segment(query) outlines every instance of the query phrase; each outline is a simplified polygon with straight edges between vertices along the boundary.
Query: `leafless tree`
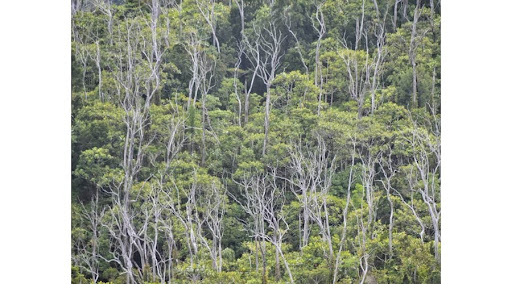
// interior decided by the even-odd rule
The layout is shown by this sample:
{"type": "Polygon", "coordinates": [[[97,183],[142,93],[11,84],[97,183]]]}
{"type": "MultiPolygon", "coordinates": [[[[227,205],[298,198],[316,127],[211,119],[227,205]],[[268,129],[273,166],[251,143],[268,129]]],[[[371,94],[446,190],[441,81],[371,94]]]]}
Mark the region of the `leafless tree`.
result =
{"type": "Polygon", "coordinates": [[[362,1],[361,11],[361,15],[360,19],[358,18],[356,18],[355,36],[355,41],[353,47],[354,50],[357,50],[359,48],[359,44],[363,36],[365,28],[365,24],[364,20],[365,16],[365,0],[362,1]]]}
{"type": "Polygon", "coordinates": [[[297,145],[290,153],[292,174],[290,179],[281,177],[295,187],[294,193],[301,203],[303,210],[302,214],[303,226],[301,236],[301,250],[308,242],[310,231],[310,222],[314,222],[320,229],[323,241],[328,245],[329,250],[326,254],[330,264],[334,257],[334,253],[330,228],[327,198],[332,182],[332,177],[336,169],[336,157],[329,156],[325,142],[321,136],[317,135],[317,145],[310,149],[303,149],[297,145]]]}
{"type": "MultiPolygon", "coordinates": [[[[173,189],[163,191],[166,197],[164,205],[172,216],[176,217],[184,229],[184,235],[189,254],[190,267],[194,267],[198,262],[198,253],[201,245],[207,249],[211,257],[213,269],[219,272],[222,270],[222,244],[221,246],[223,232],[222,221],[225,211],[226,191],[222,184],[214,179],[210,184],[204,184],[198,181],[198,174],[196,169],[191,174],[190,186],[179,188],[173,180],[170,181],[173,185],[173,189]],[[208,229],[212,237],[210,241],[204,234],[204,228],[208,229]],[[186,196],[186,200],[185,204],[181,204],[180,199],[180,195],[186,196]]],[[[190,276],[192,281],[198,281],[200,276],[196,271],[190,276]]],[[[169,236],[174,239],[172,227],[167,226],[169,236]]],[[[171,259],[167,265],[170,274],[171,272],[171,259]]],[[[172,245],[169,243],[169,250],[172,250],[172,245]]]]}
{"type": "Polygon", "coordinates": [[[158,177],[157,187],[151,196],[151,201],[153,206],[155,230],[155,237],[153,241],[152,255],[153,263],[157,260],[158,268],[153,267],[153,275],[157,275],[161,279],[161,283],[164,283],[165,277],[169,278],[169,284],[173,277],[172,273],[173,267],[173,251],[176,246],[174,234],[175,227],[173,221],[174,217],[172,209],[174,209],[175,201],[174,195],[172,194],[173,190],[172,175],[170,175],[171,163],[182,148],[185,142],[186,136],[184,135],[185,129],[185,118],[183,114],[180,114],[179,109],[175,106],[172,117],[168,124],[168,135],[165,140],[166,144],[164,159],[165,163],[164,169],[155,173],[155,176],[158,177]],[[160,254],[160,250],[156,247],[158,225],[164,233],[164,237],[167,245],[167,256],[160,254]]]}
{"type": "Polygon", "coordinates": [[[393,20],[392,22],[393,26],[393,30],[395,30],[396,32],[397,26],[397,22],[398,8],[398,4],[402,2],[402,0],[395,0],[393,12],[393,20]]]}
{"type": "Polygon", "coordinates": [[[82,89],[85,100],[87,100],[88,99],[86,83],[87,75],[86,77],[87,71],[88,62],[91,56],[87,48],[84,44],[77,44],[76,49],[76,54],[82,66],[82,89]]]}
{"type": "Polygon", "coordinates": [[[72,0],[71,3],[71,10],[73,17],[76,13],[84,11],[89,11],[93,9],[94,8],[94,4],[93,1],[95,0],[72,0]]]}
{"type": "MultiPolygon", "coordinates": [[[[113,205],[108,210],[108,216],[102,224],[108,231],[110,236],[114,241],[111,245],[111,251],[112,259],[107,259],[103,257],[107,262],[114,262],[118,264],[126,275],[126,283],[136,283],[136,275],[134,275],[134,264],[132,258],[134,254],[134,243],[137,236],[132,223],[133,217],[130,210],[123,205],[124,198],[121,197],[122,192],[121,189],[123,185],[122,180],[121,182],[111,186],[105,191],[111,195],[111,201],[113,205]]],[[[141,274],[137,276],[143,277],[141,274]]],[[[137,272],[141,273],[140,270],[137,272]]]]}
{"type": "MultiPolygon", "coordinates": [[[[178,188],[174,181],[171,182],[174,184],[174,190],[167,193],[169,202],[166,204],[174,217],[176,217],[184,228],[184,235],[189,254],[190,267],[194,267],[198,260],[196,260],[199,249],[199,242],[198,237],[200,228],[200,224],[196,222],[196,216],[194,210],[197,206],[197,183],[195,178],[197,174],[195,170],[194,171],[191,185],[187,188],[178,188]],[[187,200],[185,204],[181,204],[180,194],[184,194],[187,200]],[[175,194],[175,198],[171,196],[175,194]]],[[[194,282],[198,281],[200,276],[196,271],[190,275],[191,279],[190,280],[194,282]]]]}
{"type": "Polygon", "coordinates": [[[194,107],[197,100],[197,96],[199,91],[200,80],[199,75],[199,66],[200,58],[201,54],[200,47],[202,41],[196,32],[193,31],[188,34],[188,38],[185,44],[185,49],[190,56],[191,62],[190,70],[192,73],[192,75],[188,85],[188,92],[189,90],[187,105],[187,110],[189,110],[192,102],[192,107],[194,107]]]}
{"type": "Polygon", "coordinates": [[[277,169],[272,167],[270,174],[262,173],[251,175],[244,175],[240,181],[234,181],[239,186],[242,199],[237,198],[234,194],[229,194],[244,210],[252,218],[253,224],[246,224],[246,228],[256,240],[256,244],[260,249],[262,258],[263,272],[263,282],[266,283],[266,242],[272,243],[276,250],[276,280],[279,281],[280,277],[280,260],[282,260],[288,274],[291,283],[295,283],[293,277],[291,270],[282,250],[283,237],[290,228],[284,217],[283,208],[285,200],[284,195],[284,189],[278,183],[282,179],[277,173],[277,169]],[[272,233],[268,234],[266,228],[270,229],[272,233]]]}
{"type": "Polygon", "coordinates": [[[218,53],[220,53],[220,44],[216,35],[216,28],[215,5],[215,0],[196,0],[196,4],[201,14],[207,23],[211,30],[213,43],[212,45],[216,47],[218,53]]]}
{"type": "Polygon", "coordinates": [[[216,138],[215,132],[213,132],[210,121],[208,113],[207,104],[207,97],[210,92],[214,86],[214,82],[213,81],[216,64],[215,58],[211,58],[203,52],[199,54],[199,60],[198,87],[200,91],[201,95],[202,121],[202,137],[201,160],[201,165],[204,166],[206,157],[206,151],[207,147],[206,142],[206,135],[209,128],[211,134],[216,138]]]}
{"type": "Polygon", "coordinates": [[[263,27],[252,26],[256,37],[254,42],[249,42],[246,37],[246,45],[252,65],[255,68],[257,76],[261,78],[266,87],[265,116],[264,129],[265,137],[263,143],[263,155],[265,155],[268,141],[268,135],[270,124],[271,92],[271,87],[275,78],[277,69],[281,66],[281,60],[284,55],[281,51],[282,45],[285,38],[277,26],[275,16],[275,11],[270,12],[268,24],[263,27]]]}
{"type": "MultiPolygon", "coordinates": [[[[255,240],[256,247],[260,249],[262,260],[262,283],[267,283],[266,274],[267,267],[266,254],[266,242],[267,238],[265,222],[266,206],[269,188],[265,184],[266,175],[262,173],[256,173],[252,174],[245,174],[238,180],[232,180],[239,186],[239,194],[243,199],[237,198],[235,194],[229,194],[244,210],[248,214],[252,220],[252,224],[246,223],[245,226],[247,230],[255,240]]],[[[258,258],[256,258],[256,268],[258,271],[258,258]]],[[[256,257],[258,254],[256,251],[256,257]]]]}
{"type": "Polygon", "coordinates": [[[326,26],[323,11],[323,7],[326,1],[315,1],[314,6],[315,4],[316,10],[314,20],[312,16],[311,19],[313,23],[313,27],[317,33],[318,37],[316,42],[315,55],[315,84],[319,89],[320,91],[318,99],[318,103],[317,114],[320,115],[322,101],[323,87],[322,64],[320,60],[320,54],[321,42],[323,38],[326,33],[326,26]]]}
{"type": "Polygon", "coordinates": [[[146,211],[147,216],[146,220],[152,219],[148,225],[151,225],[153,234],[153,238],[151,238],[146,234],[144,239],[144,243],[148,246],[148,251],[150,256],[151,266],[151,281],[156,282],[157,279],[160,279],[163,284],[165,279],[166,260],[161,254],[158,247],[158,241],[161,229],[160,228],[163,215],[164,208],[161,202],[161,187],[157,185],[151,185],[151,189],[149,197],[147,202],[148,204],[149,210],[146,211]]]}
{"type": "Polygon", "coordinates": [[[247,56],[249,60],[253,67],[252,72],[251,80],[248,87],[247,80],[245,80],[244,85],[245,100],[244,105],[244,126],[248,123],[249,112],[250,106],[250,95],[256,78],[260,68],[260,55],[258,51],[250,48],[247,38],[243,34],[243,42],[238,44],[239,51],[247,56]],[[250,60],[252,55],[255,56],[254,60],[250,60]]]}
{"type": "Polygon", "coordinates": [[[408,17],[407,11],[408,5],[408,1],[410,0],[402,0],[402,7],[403,9],[402,16],[405,21],[408,17]]]}
{"type": "Polygon", "coordinates": [[[362,201],[360,207],[355,213],[358,234],[355,240],[359,252],[360,284],[367,283],[365,282],[372,267],[369,260],[373,252],[368,247],[369,240],[374,239],[376,236],[373,229],[376,216],[376,207],[374,193],[374,179],[376,175],[375,169],[376,157],[369,155],[369,158],[362,158],[359,156],[361,163],[360,179],[363,184],[363,200],[365,198],[367,211],[362,201]]]}
{"type": "Polygon", "coordinates": [[[340,239],[339,248],[336,258],[333,275],[333,284],[334,284],[338,281],[337,277],[339,266],[342,262],[341,258],[341,254],[343,250],[346,237],[347,229],[347,219],[349,206],[351,202],[351,189],[353,181],[354,173],[354,169],[356,154],[356,144],[354,139],[351,139],[351,153],[350,151],[351,158],[351,162],[350,166],[349,177],[346,189],[347,193],[345,206],[343,210],[343,225],[342,234],[340,239]]]}
{"type": "Polygon", "coordinates": [[[299,235],[300,237],[300,247],[301,251],[308,243],[310,232],[311,214],[312,216],[311,207],[312,199],[310,192],[320,181],[320,176],[312,167],[308,167],[306,159],[303,154],[302,147],[298,145],[290,152],[292,173],[290,179],[284,178],[296,188],[292,191],[301,202],[302,212],[302,216],[299,216],[299,223],[302,222],[302,231],[299,235]]]}
{"type": "MultiPolygon", "coordinates": [[[[411,189],[420,192],[423,202],[427,205],[434,232],[434,246],[435,258],[440,262],[439,248],[439,244],[441,237],[440,225],[441,209],[439,208],[438,199],[440,196],[440,190],[439,186],[441,177],[440,178],[441,155],[440,137],[421,130],[416,127],[412,130],[412,136],[410,142],[413,149],[413,165],[418,175],[411,177],[417,180],[416,184],[411,189]]],[[[409,174],[414,175],[413,170],[409,174]]]]}
{"type": "MultiPolygon", "coordinates": [[[[413,75],[412,82],[412,106],[416,108],[418,104],[417,97],[417,64],[416,60],[417,54],[417,49],[419,45],[419,40],[417,36],[417,25],[421,12],[421,0],[416,0],[416,4],[412,26],[411,36],[408,54],[409,58],[412,68],[413,75]]],[[[404,14],[406,8],[407,0],[404,7],[404,14]]]]}
{"type": "MultiPolygon", "coordinates": [[[[241,118],[242,116],[242,111],[241,109],[242,105],[240,97],[238,93],[238,74],[240,66],[242,62],[242,58],[245,53],[246,45],[243,39],[246,39],[245,32],[245,8],[243,0],[234,0],[238,8],[240,17],[241,30],[240,33],[243,41],[237,43],[238,52],[237,60],[235,64],[235,71],[233,77],[233,83],[236,97],[238,102],[239,110],[238,122],[239,126],[242,126],[241,118]]],[[[247,80],[245,83],[245,89],[244,112],[244,125],[246,125],[248,121],[250,100],[250,95],[258,67],[256,67],[253,73],[253,75],[249,89],[247,89],[247,80]]]]}
{"type": "Polygon", "coordinates": [[[329,266],[330,266],[334,257],[334,253],[330,228],[327,200],[332,183],[332,178],[336,169],[336,156],[329,156],[325,142],[320,136],[317,136],[317,147],[311,161],[314,167],[320,175],[320,182],[318,185],[318,193],[313,192],[313,206],[312,215],[320,229],[323,241],[327,243],[329,250],[328,254],[329,266]]]}
{"type": "Polygon", "coordinates": [[[222,267],[222,243],[223,230],[222,221],[225,213],[226,191],[225,187],[219,182],[213,182],[205,191],[202,195],[203,199],[203,205],[205,217],[205,222],[212,236],[211,246],[210,244],[201,234],[201,239],[203,243],[209,250],[212,260],[214,270],[221,273],[222,267]]]}
{"type": "MultiPolygon", "coordinates": [[[[368,41],[368,29],[362,30],[361,34],[365,41],[365,50],[351,50],[345,40],[340,41],[343,49],[337,49],[337,54],[344,62],[348,79],[347,86],[350,96],[358,103],[358,117],[361,118],[363,114],[363,107],[367,92],[371,92],[371,113],[376,109],[376,92],[378,88],[378,79],[380,75],[381,67],[385,55],[384,51],[385,41],[385,22],[378,21],[375,25],[375,35],[377,43],[376,56],[370,56],[370,52],[368,41]]],[[[384,17],[381,21],[385,21],[384,17]]]]}
{"type": "Polygon", "coordinates": [[[356,51],[348,50],[346,43],[344,43],[345,49],[341,51],[337,49],[338,56],[340,56],[345,64],[348,78],[348,83],[347,85],[350,96],[357,102],[358,106],[358,117],[361,118],[363,114],[363,107],[366,93],[369,86],[369,55],[366,51],[363,59],[361,55],[360,51],[356,51]]]}
{"type": "MultiPolygon", "coordinates": [[[[376,91],[378,87],[378,80],[380,73],[381,64],[383,61],[385,55],[384,51],[386,32],[385,30],[388,7],[386,7],[386,10],[383,16],[380,15],[378,4],[376,0],[374,0],[374,6],[377,14],[377,18],[374,24],[374,36],[375,34],[377,49],[376,47],[377,54],[376,58],[374,57],[372,61],[371,68],[367,66],[368,73],[370,73],[370,69],[374,72],[371,76],[371,83],[370,87],[371,93],[371,111],[372,115],[376,108],[376,104],[375,99],[376,95],[376,91]]],[[[369,53],[368,44],[366,45],[367,53],[369,53]]]]}
{"type": "MultiPolygon", "coordinates": [[[[127,21],[125,26],[118,26],[118,37],[124,39],[124,44],[117,45],[118,51],[115,56],[116,64],[109,66],[113,72],[118,92],[117,101],[125,113],[123,119],[126,129],[122,167],[123,175],[122,179],[110,185],[106,191],[111,197],[112,206],[110,210],[109,221],[104,224],[117,243],[116,247],[121,258],[110,260],[119,263],[126,274],[126,283],[133,283],[137,281],[133,271],[134,266],[139,272],[137,277],[143,277],[142,270],[149,261],[148,255],[147,234],[150,213],[146,212],[137,212],[133,210],[133,203],[138,201],[139,196],[133,192],[133,186],[137,181],[137,176],[146,157],[145,150],[152,142],[155,137],[146,137],[146,128],[150,123],[149,109],[153,98],[159,89],[160,82],[159,77],[159,72],[161,60],[161,46],[157,40],[147,40],[139,23],[135,21],[127,21]],[[141,266],[133,262],[133,255],[136,250],[141,257],[141,266]],[[134,221],[140,217],[143,221],[141,227],[137,228],[134,221]]],[[[156,32],[153,27],[151,33],[156,37],[156,32]]]]}
{"type": "Polygon", "coordinates": [[[101,57],[100,46],[98,41],[95,42],[96,49],[96,53],[94,57],[91,56],[96,65],[98,72],[98,92],[100,100],[103,101],[105,100],[104,94],[102,91],[102,74],[101,57]]]}
{"type": "MultiPolygon", "coordinates": [[[[419,233],[420,238],[422,242],[424,241],[425,229],[425,225],[415,207],[414,202],[414,192],[410,190],[410,202],[406,201],[402,194],[401,194],[399,190],[395,189],[394,188],[394,192],[401,198],[402,204],[406,205],[411,211],[413,214],[421,229],[419,233]]],[[[408,177],[409,188],[413,188],[414,186],[414,182],[411,177],[412,177],[412,173],[409,173],[408,177]]]]}
{"type": "Polygon", "coordinates": [[[277,168],[272,168],[270,173],[271,177],[268,185],[270,188],[265,206],[264,218],[272,232],[272,237],[265,235],[264,237],[275,246],[276,252],[276,281],[280,281],[280,257],[282,258],[291,283],[295,283],[288,263],[285,257],[282,249],[283,237],[289,229],[288,224],[284,218],[283,209],[285,202],[284,188],[277,184],[280,179],[277,174],[277,168]]]}
{"type": "Polygon", "coordinates": [[[94,0],[94,4],[95,8],[99,10],[100,12],[106,16],[107,26],[107,30],[109,34],[109,44],[112,45],[113,43],[113,32],[114,16],[114,12],[112,8],[112,0],[94,0]]]}
{"type": "Polygon", "coordinates": [[[245,29],[245,14],[244,10],[245,6],[244,5],[244,1],[242,0],[234,0],[238,8],[240,17],[241,19],[241,33],[243,36],[245,29]]]}
{"type": "Polygon", "coordinates": [[[386,196],[390,207],[390,211],[388,235],[388,246],[390,258],[392,258],[393,254],[392,242],[393,234],[393,228],[394,204],[392,198],[392,196],[394,189],[392,186],[392,180],[395,176],[398,170],[396,165],[394,165],[392,157],[392,150],[388,145],[388,151],[387,155],[381,155],[377,161],[380,167],[382,173],[385,178],[378,180],[382,185],[386,192],[386,196]]]}
{"type": "Polygon", "coordinates": [[[293,37],[297,45],[296,47],[305,70],[306,75],[309,75],[309,69],[305,59],[304,59],[302,47],[298,38],[295,32],[293,31],[292,26],[291,17],[289,14],[289,10],[292,6],[288,6],[284,11],[283,15],[284,19],[284,22],[289,32],[293,37]]]}
{"type": "Polygon", "coordinates": [[[100,258],[99,247],[99,240],[101,232],[101,221],[104,215],[105,211],[99,207],[99,194],[96,192],[90,202],[88,208],[83,204],[81,204],[81,218],[86,224],[86,228],[90,231],[91,235],[90,240],[86,242],[80,238],[74,239],[76,252],[74,255],[74,259],[78,266],[91,274],[93,282],[97,283],[100,274],[99,271],[99,262],[100,258]]]}

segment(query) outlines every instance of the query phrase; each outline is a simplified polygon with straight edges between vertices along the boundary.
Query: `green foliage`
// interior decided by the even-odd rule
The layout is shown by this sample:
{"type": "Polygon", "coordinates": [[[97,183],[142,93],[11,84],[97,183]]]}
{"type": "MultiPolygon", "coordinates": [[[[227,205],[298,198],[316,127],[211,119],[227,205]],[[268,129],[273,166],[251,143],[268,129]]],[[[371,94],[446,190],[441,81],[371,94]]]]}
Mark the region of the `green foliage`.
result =
{"type": "Polygon", "coordinates": [[[436,7],[431,19],[429,3],[423,3],[413,37],[414,3],[399,3],[396,23],[393,16],[394,1],[290,0],[266,1],[244,0],[244,32],[239,7],[243,1],[127,1],[89,3],[73,14],[71,43],[72,101],[72,283],[91,283],[96,268],[99,283],[126,283],[130,273],[137,283],[290,283],[292,274],[295,283],[360,283],[367,260],[366,283],[440,283],[440,238],[436,240],[435,228],[440,231],[441,186],[440,163],[440,13],[436,7]],[[269,68],[268,45],[277,34],[283,36],[278,68],[270,88],[268,142],[263,153],[266,95],[262,75],[269,68]],[[319,40],[317,30],[323,18],[327,33],[319,40]],[[417,78],[417,103],[412,100],[414,74],[417,78]],[[385,27],[385,40],[377,38],[380,27],[385,27]]]}

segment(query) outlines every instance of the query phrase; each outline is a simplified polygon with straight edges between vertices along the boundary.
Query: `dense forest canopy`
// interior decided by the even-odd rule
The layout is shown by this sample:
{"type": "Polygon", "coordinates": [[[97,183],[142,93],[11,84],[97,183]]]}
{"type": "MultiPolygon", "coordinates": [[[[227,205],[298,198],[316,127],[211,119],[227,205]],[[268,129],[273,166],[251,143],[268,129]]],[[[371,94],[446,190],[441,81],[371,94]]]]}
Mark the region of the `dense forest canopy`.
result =
{"type": "Polygon", "coordinates": [[[72,0],[71,22],[72,87],[72,283],[440,283],[441,239],[441,213],[440,0],[372,0],[72,0]]]}

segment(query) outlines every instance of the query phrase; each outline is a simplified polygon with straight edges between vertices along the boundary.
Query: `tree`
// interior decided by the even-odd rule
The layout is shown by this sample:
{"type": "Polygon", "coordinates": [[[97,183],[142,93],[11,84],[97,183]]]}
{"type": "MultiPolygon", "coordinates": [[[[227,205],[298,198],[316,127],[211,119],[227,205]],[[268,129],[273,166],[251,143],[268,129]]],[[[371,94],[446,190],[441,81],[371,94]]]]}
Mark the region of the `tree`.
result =
{"type": "Polygon", "coordinates": [[[265,137],[263,141],[263,148],[262,152],[265,156],[268,140],[268,135],[270,124],[271,92],[271,88],[276,75],[276,71],[280,66],[283,55],[281,49],[284,39],[282,32],[278,29],[275,18],[276,14],[272,7],[268,7],[264,6],[260,11],[259,18],[256,19],[257,23],[253,23],[254,42],[250,42],[246,39],[247,46],[251,63],[256,73],[266,86],[265,115],[264,129],[265,137]]]}

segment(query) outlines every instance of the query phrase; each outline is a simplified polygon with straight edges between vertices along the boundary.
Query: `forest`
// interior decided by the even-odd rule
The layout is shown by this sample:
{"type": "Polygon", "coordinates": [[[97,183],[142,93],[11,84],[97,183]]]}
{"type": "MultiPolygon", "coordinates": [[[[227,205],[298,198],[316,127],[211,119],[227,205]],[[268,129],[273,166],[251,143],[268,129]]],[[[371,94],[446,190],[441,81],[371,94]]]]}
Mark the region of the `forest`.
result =
{"type": "Polygon", "coordinates": [[[71,9],[71,169],[71,283],[151,284],[162,283],[335,283],[441,283],[441,3],[437,0],[72,0],[71,9]]]}

